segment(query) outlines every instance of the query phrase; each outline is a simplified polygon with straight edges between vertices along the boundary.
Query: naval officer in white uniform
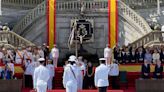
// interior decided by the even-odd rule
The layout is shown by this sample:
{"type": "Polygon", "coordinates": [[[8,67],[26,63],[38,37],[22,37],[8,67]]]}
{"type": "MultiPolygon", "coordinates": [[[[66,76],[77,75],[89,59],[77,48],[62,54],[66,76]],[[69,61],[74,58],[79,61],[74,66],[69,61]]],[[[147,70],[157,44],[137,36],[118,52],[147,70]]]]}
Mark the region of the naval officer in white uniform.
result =
{"type": "Polygon", "coordinates": [[[51,53],[53,59],[53,63],[55,67],[57,67],[59,55],[59,50],[56,45],[55,43],[54,48],[52,48],[51,53]]]}
{"type": "Polygon", "coordinates": [[[77,80],[79,72],[78,70],[74,65],[76,61],[76,57],[74,56],[70,56],[69,61],[68,59],[68,64],[66,65],[64,69],[63,80],[63,85],[65,89],[66,87],[66,92],[77,92],[78,88],[77,90],[77,83],[78,85],[77,80]]]}
{"type": "Polygon", "coordinates": [[[49,70],[44,66],[45,60],[44,58],[41,58],[37,60],[41,63],[40,64],[34,71],[34,79],[33,77],[34,81],[34,89],[38,92],[46,92],[47,90],[47,83],[50,77],[49,72],[49,70]]]}
{"type": "Polygon", "coordinates": [[[109,44],[107,44],[105,49],[104,50],[104,57],[106,60],[106,65],[110,64],[112,59],[112,50],[113,49],[109,48],[109,44]]]}
{"type": "Polygon", "coordinates": [[[99,61],[100,61],[100,65],[97,67],[96,67],[95,71],[94,82],[96,87],[98,87],[99,92],[107,92],[107,88],[109,85],[108,74],[109,76],[110,67],[109,67],[104,63],[106,63],[106,59],[104,58],[100,58],[99,61]]]}

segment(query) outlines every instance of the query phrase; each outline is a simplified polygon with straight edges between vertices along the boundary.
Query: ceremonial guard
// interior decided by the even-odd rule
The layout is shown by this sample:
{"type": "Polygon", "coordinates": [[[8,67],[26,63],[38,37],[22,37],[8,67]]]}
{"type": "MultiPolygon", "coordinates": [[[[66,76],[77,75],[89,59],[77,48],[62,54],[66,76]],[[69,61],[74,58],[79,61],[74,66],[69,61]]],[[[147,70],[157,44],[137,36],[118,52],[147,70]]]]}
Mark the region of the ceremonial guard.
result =
{"type": "Polygon", "coordinates": [[[109,44],[107,44],[105,49],[104,50],[104,57],[106,60],[106,65],[107,65],[111,62],[112,58],[112,50],[113,49],[109,48],[109,44]]]}
{"type": "Polygon", "coordinates": [[[79,55],[77,64],[80,72],[79,71],[78,84],[78,88],[80,91],[83,87],[83,80],[86,73],[86,69],[85,65],[83,61],[83,57],[81,55],[80,57],[79,55]]]}
{"type": "Polygon", "coordinates": [[[100,58],[99,61],[100,61],[100,65],[97,67],[96,67],[94,79],[95,86],[98,87],[99,92],[107,92],[107,88],[109,85],[109,80],[108,79],[110,68],[105,64],[106,60],[105,58],[100,58]]]}
{"type": "Polygon", "coordinates": [[[66,92],[77,92],[77,86],[78,84],[77,79],[79,75],[78,76],[79,72],[78,69],[73,65],[77,64],[75,63],[76,61],[76,57],[74,56],[70,56],[69,61],[68,59],[68,64],[66,65],[64,69],[63,80],[63,85],[65,89],[66,87],[66,92]]]}
{"type": "Polygon", "coordinates": [[[109,65],[110,69],[109,73],[112,83],[111,81],[112,87],[112,89],[119,89],[118,81],[119,71],[119,67],[116,60],[111,64],[109,65]]]}
{"type": "Polygon", "coordinates": [[[55,68],[53,64],[52,65],[52,60],[48,60],[48,64],[46,66],[49,71],[50,77],[48,81],[48,89],[51,90],[52,89],[53,79],[55,75],[55,68]]]}
{"type": "Polygon", "coordinates": [[[40,62],[40,65],[36,68],[34,72],[34,76],[33,80],[34,86],[35,91],[40,92],[47,92],[47,83],[50,77],[49,72],[49,70],[44,66],[45,60],[44,58],[40,58],[38,61],[40,62]]]}
{"type": "Polygon", "coordinates": [[[53,63],[55,67],[57,67],[59,55],[59,51],[57,47],[56,46],[55,44],[53,49],[52,47],[51,54],[53,59],[53,63]]]}

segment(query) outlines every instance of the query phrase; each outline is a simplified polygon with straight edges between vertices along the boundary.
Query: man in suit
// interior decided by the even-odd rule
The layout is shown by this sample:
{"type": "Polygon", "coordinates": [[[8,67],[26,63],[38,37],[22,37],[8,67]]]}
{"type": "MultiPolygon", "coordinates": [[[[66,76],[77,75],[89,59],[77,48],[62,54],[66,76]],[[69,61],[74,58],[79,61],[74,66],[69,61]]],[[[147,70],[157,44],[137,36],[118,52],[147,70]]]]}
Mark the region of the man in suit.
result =
{"type": "Polygon", "coordinates": [[[163,67],[160,60],[158,60],[156,65],[155,65],[154,78],[158,79],[162,79],[163,75],[162,72],[163,74],[163,67]]]}
{"type": "Polygon", "coordinates": [[[160,59],[163,64],[164,62],[164,49],[163,47],[160,53],[160,59]]]}
{"type": "Polygon", "coordinates": [[[143,63],[144,62],[144,58],[145,54],[143,50],[143,48],[139,48],[139,51],[137,52],[139,52],[137,56],[138,61],[139,63],[143,63]]]}
{"type": "Polygon", "coordinates": [[[144,79],[149,79],[150,77],[150,65],[147,60],[144,60],[144,64],[142,65],[141,72],[141,77],[144,79]]]}
{"type": "Polygon", "coordinates": [[[106,59],[104,58],[100,58],[99,61],[100,61],[100,65],[97,67],[96,67],[94,79],[95,86],[98,87],[99,92],[107,92],[107,88],[109,85],[108,77],[110,68],[104,63],[106,63],[106,59]]]}

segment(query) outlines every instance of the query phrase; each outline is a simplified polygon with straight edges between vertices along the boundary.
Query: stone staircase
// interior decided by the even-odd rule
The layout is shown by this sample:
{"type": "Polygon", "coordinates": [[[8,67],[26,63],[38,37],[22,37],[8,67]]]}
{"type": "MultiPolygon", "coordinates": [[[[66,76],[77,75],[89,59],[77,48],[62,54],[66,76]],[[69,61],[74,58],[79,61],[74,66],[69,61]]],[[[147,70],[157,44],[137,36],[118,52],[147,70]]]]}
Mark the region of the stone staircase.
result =
{"type": "Polygon", "coordinates": [[[131,46],[135,47],[146,46],[159,45],[163,45],[164,43],[164,32],[160,31],[153,31],[145,35],[141,38],[137,40],[132,43],[131,42],[131,46]]]}
{"type": "Polygon", "coordinates": [[[17,8],[26,9],[30,9],[35,7],[39,4],[43,2],[45,0],[2,0],[1,3],[2,1],[2,5],[3,7],[14,8],[12,7],[17,8]]]}
{"type": "Polygon", "coordinates": [[[46,1],[43,1],[43,2],[29,12],[27,13],[29,14],[27,14],[14,26],[13,31],[17,33],[18,34],[22,35],[24,33],[22,32],[26,32],[24,30],[36,20],[44,15],[45,15],[46,11],[46,1]]]}
{"type": "Polygon", "coordinates": [[[24,45],[25,46],[34,46],[36,45],[31,42],[27,40],[15,33],[11,31],[5,32],[0,31],[0,43],[1,47],[2,45],[6,47],[6,46],[9,47],[15,48],[16,47],[24,45]]]}
{"type": "MultiPolygon", "coordinates": [[[[133,26],[135,30],[134,30],[133,34],[134,32],[137,36],[135,38],[131,35],[129,35],[123,34],[125,38],[126,41],[127,39],[129,43],[131,43],[140,38],[148,33],[152,31],[151,29],[145,20],[146,19],[144,19],[132,9],[125,4],[124,2],[120,1],[119,2],[119,16],[121,17],[132,26],[133,26]],[[127,37],[128,35],[128,39],[127,37]]],[[[107,14],[108,5],[108,1],[106,0],[98,1],[100,0],[90,1],[85,0],[81,2],[74,0],[68,1],[60,0],[62,1],[57,1],[57,12],[77,12],[75,11],[79,12],[80,6],[80,5],[82,2],[85,6],[86,17],[87,16],[92,16],[89,14],[87,15],[87,13],[89,13],[93,12],[94,13],[100,14],[102,13],[107,14]],[[96,8],[95,6],[96,4],[96,8]]],[[[43,2],[33,9],[23,18],[17,23],[13,29],[14,33],[15,31],[16,33],[24,36],[27,30],[30,26],[31,25],[36,22],[39,18],[44,17],[45,17],[46,11],[46,1],[43,1],[43,2]]],[[[125,33],[130,33],[131,30],[125,30],[125,33]]],[[[57,15],[61,15],[63,14],[59,14],[57,15]]]]}

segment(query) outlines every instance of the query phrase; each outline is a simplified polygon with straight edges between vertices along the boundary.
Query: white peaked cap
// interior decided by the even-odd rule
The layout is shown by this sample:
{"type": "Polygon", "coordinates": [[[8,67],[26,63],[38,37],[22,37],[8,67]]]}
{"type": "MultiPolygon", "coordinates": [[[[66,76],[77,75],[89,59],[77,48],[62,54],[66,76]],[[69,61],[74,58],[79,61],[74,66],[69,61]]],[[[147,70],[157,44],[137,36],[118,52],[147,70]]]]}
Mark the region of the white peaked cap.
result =
{"type": "Polygon", "coordinates": [[[43,58],[39,58],[38,60],[39,62],[44,61],[46,60],[43,58]]]}
{"type": "Polygon", "coordinates": [[[107,60],[104,58],[99,58],[99,62],[100,61],[106,60],[105,61],[107,60]]]}
{"type": "Polygon", "coordinates": [[[71,58],[69,59],[68,60],[68,61],[73,62],[77,61],[76,60],[76,59],[71,58]]]}
{"type": "Polygon", "coordinates": [[[72,55],[68,58],[71,59],[75,59],[76,60],[77,59],[76,56],[72,55]]]}
{"type": "Polygon", "coordinates": [[[69,61],[75,61],[75,63],[77,59],[76,56],[72,55],[71,55],[68,60],[69,61]]]}

